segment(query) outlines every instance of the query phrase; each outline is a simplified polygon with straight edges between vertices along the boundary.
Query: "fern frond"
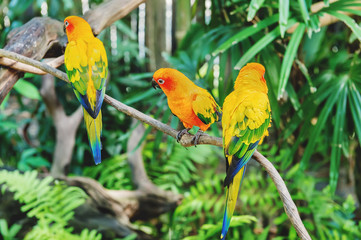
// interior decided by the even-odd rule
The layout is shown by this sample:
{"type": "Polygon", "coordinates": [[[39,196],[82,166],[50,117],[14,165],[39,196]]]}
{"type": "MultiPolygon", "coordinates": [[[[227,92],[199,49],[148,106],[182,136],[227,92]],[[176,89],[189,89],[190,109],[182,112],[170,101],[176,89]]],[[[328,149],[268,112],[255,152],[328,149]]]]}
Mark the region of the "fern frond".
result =
{"type": "Polygon", "coordinates": [[[33,228],[33,230],[26,235],[24,239],[25,240],[62,240],[66,239],[67,240],[101,240],[102,236],[101,234],[97,233],[97,231],[95,230],[89,231],[88,229],[84,229],[80,234],[80,235],[71,234],[68,229],[62,227],[58,225],[49,225],[47,221],[41,220],[40,220],[37,225],[33,228]]]}
{"type": "Polygon", "coordinates": [[[49,176],[43,179],[38,179],[36,171],[30,171],[23,173],[16,171],[10,172],[3,169],[0,173],[0,181],[2,193],[7,190],[14,193],[14,199],[23,204],[21,211],[26,212],[28,217],[34,217],[38,219],[37,225],[26,235],[25,239],[37,240],[48,239],[58,240],[63,239],[78,240],[82,239],[101,240],[101,235],[94,230],[90,232],[87,229],[82,232],[80,236],[71,233],[73,229],[68,226],[68,222],[73,218],[75,209],[85,203],[87,196],[83,190],[77,187],[66,186],[63,182],[57,181],[49,176]]]}
{"type": "Polygon", "coordinates": [[[109,159],[104,160],[101,165],[97,166],[86,167],[84,170],[83,175],[97,180],[101,184],[106,188],[111,189],[123,189],[132,190],[133,188],[131,180],[131,172],[127,162],[127,154],[117,155],[109,159]]]}
{"type": "Polygon", "coordinates": [[[157,168],[150,166],[151,170],[149,171],[149,175],[151,175],[157,185],[164,189],[170,190],[174,191],[178,193],[181,192],[181,187],[189,183],[196,181],[201,180],[202,176],[198,171],[197,165],[205,165],[218,164],[219,160],[213,150],[213,146],[204,145],[195,147],[185,148],[178,144],[176,144],[170,157],[163,166],[159,166],[157,168]]]}

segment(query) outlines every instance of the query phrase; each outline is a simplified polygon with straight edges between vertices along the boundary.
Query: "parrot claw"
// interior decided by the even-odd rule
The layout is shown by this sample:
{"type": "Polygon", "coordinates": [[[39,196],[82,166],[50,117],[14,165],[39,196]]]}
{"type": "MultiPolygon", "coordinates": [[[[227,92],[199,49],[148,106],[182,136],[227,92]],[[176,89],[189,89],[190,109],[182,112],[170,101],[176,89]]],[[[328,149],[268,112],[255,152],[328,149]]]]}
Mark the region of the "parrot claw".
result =
{"type": "Polygon", "coordinates": [[[200,136],[204,135],[203,134],[203,131],[202,130],[198,130],[197,133],[196,133],[191,141],[191,143],[193,143],[195,147],[199,144],[198,143],[200,136]]]}
{"type": "Polygon", "coordinates": [[[177,142],[179,142],[183,136],[184,134],[189,133],[187,132],[191,129],[189,128],[185,128],[187,129],[184,129],[178,132],[177,136],[176,137],[177,142]]]}

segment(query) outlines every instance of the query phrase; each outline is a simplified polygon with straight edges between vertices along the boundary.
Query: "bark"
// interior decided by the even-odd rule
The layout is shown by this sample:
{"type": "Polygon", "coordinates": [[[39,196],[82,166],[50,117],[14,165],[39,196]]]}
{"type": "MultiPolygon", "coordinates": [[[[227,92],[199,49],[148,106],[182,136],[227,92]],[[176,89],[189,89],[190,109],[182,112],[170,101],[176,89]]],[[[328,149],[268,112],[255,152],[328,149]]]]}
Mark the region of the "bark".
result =
{"type": "MultiPolygon", "coordinates": [[[[39,60],[43,58],[48,54],[52,57],[58,57],[62,55],[67,41],[63,28],[63,23],[59,21],[46,17],[35,17],[27,23],[9,33],[8,38],[8,42],[4,49],[10,51],[23,55],[36,60],[39,60]]],[[[112,23],[128,14],[146,0],[111,0],[101,4],[96,8],[88,11],[84,17],[88,21],[92,28],[95,35],[97,35],[105,28],[111,25],[112,23]]],[[[22,77],[22,73],[11,71],[6,68],[0,69],[0,105],[20,77],[22,77]]],[[[14,64],[3,59],[4,60],[0,60],[2,64],[5,62],[7,66],[14,64]]],[[[58,61],[54,67],[58,67],[64,62],[58,61]]],[[[21,65],[16,67],[19,69],[21,65]]]]}
{"type": "MultiPolygon", "coordinates": [[[[52,46],[61,44],[61,39],[64,35],[61,22],[45,17],[44,18],[36,17],[31,20],[22,26],[10,32],[8,36],[9,40],[4,49],[10,51],[23,55],[36,60],[41,60],[52,46]]],[[[0,68],[0,105],[6,96],[13,87],[19,78],[23,76],[23,74],[6,68],[0,68]]]]}
{"type": "Polygon", "coordinates": [[[173,13],[173,21],[175,22],[174,27],[175,25],[175,33],[176,45],[180,45],[179,44],[186,34],[191,24],[191,9],[190,0],[186,0],[180,1],[173,0],[173,4],[174,8],[173,13]]]}
{"type": "Polygon", "coordinates": [[[103,3],[96,8],[90,10],[85,13],[84,18],[88,21],[92,28],[94,35],[98,35],[102,30],[108,27],[116,21],[126,16],[133,10],[139,6],[140,4],[145,2],[147,0],[111,0],[103,3]]]}
{"type": "Polygon", "coordinates": [[[195,4],[197,4],[196,13],[195,12],[196,16],[195,16],[196,18],[196,22],[201,24],[204,25],[205,21],[205,0],[199,0],[195,1],[195,4]]]}
{"type": "MultiPolygon", "coordinates": [[[[140,190],[131,191],[125,190],[110,190],[106,189],[93,179],[82,177],[63,177],[58,179],[63,181],[68,185],[82,188],[88,196],[87,201],[75,210],[74,218],[69,222],[69,226],[74,228],[75,232],[81,232],[84,228],[95,229],[102,234],[102,239],[107,240],[111,240],[117,238],[123,238],[131,234],[136,234],[138,239],[151,240],[155,238],[142,231],[138,230],[131,224],[130,219],[135,220],[147,220],[174,209],[180,202],[178,198],[174,197],[172,201],[167,197],[140,190]]],[[[36,218],[29,218],[21,210],[21,204],[14,200],[13,194],[7,190],[0,194],[0,215],[6,220],[9,225],[16,223],[22,223],[21,237],[23,238],[29,230],[31,230],[36,223],[36,218]]]]}
{"type": "Polygon", "coordinates": [[[67,166],[69,166],[72,158],[76,135],[77,130],[83,118],[83,113],[81,105],[74,113],[69,116],[67,116],[62,105],[61,104],[58,99],[55,90],[55,77],[49,74],[48,75],[44,75],[41,88],[40,93],[47,107],[47,109],[52,117],[56,131],[56,136],[55,147],[52,166],[51,167],[51,175],[54,177],[60,177],[67,174],[66,173],[67,166]]]}
{"type": "MultiPolygon", "coordinates": [[[[132,219],[133,220],[146,217],[149,218],[160,215],[162,212],[166,212],[172,210],[178,205],[179,205],[183,197],[180,195],[165,191],[159,188],[150,181],[145,170],[143,161],[142,152],[144,146],[144,142],[139,146],[141,139],[145,132],[145,129],[142,124],[138,124],[136,128],[133,131],[128,141],[127,151],[128,155],[128,163],[131,168],[132,172],[132,178],[133,182],[137,189],[140,200],[140,204],[143,204],[145,208],[140,209],[136,210],[132,219]],[[151,204],[144,204],[147,203],[151,204]]],[[[112,195],[117,199],[121,198],[120,192],[112,191],[112,195]]],[[[137,121],[133,121],[134,124],[140,123],[137,121]]]]}

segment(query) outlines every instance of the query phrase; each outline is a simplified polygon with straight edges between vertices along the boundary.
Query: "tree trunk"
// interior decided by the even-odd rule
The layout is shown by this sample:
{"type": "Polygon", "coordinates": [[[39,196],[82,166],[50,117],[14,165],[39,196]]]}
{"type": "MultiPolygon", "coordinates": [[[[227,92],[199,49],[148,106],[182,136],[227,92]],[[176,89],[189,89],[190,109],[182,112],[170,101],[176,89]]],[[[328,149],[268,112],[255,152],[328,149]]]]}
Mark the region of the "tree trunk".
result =
{"type": "Polygon", "coordinates": [[[173,0],[173,22],[174,22],[173,26],[174,30],[173,31],[175,36],[175,40],[174,49],[176,49],[179,44],[186,34],[191,24],[191,7],[190,0],[183,0],[181,1],[173,0]]]}
{"type": "Polygon", "coordinates": [[[148,67],[149,71],[155,71],[159,68],[168,66],[167,65],[162,56],[162,52],[166,51],[166,0],[148,0],[146,4],[146,45],[149,50],[149,63],[148,67]]]}

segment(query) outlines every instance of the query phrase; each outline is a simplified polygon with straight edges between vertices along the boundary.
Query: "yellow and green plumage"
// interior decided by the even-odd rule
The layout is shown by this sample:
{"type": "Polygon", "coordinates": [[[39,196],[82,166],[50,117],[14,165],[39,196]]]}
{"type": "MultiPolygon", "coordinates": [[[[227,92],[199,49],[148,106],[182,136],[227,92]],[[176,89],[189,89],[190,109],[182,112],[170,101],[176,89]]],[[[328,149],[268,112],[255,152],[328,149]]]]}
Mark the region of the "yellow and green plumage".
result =
{"type": "Polygon", "coordinates": [[[89,141],[92,151],[95,163],[98,164],[101,162],[101,144],[100,140],[102,129],[102,121],[101,106],[104,100],[106,79],[108,71],[108,65],[106,53],[102,42],[93,35],[90,25],[82,18],[75,16],[69,16],[64,21],[64,26],[66,30],[68,41],[64,56],[64,61],[68,77],[77,98],[83,107],[84,117],[86,127],[89,141]]]}
{"type": "Polygon", "coordinates": [[[261,64],[255,63],[250,63],[241,69],[235,83],[234,90],[226,98],[223,105],[223,115],[222,119],[224,152],[226,159],[226,168],[227,174],[224,182],[224,186],[228,187],[226,199],[226,204],[223,223],[221,239],[225,239],[235,207],[239,191],[246,168],[246,165],[252,156],[258,145],[268,133],[268,129],[271,121],[271,111],[268,96],[267,97],[268,89],[264,77],[265,69],[261,64]]]}

